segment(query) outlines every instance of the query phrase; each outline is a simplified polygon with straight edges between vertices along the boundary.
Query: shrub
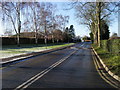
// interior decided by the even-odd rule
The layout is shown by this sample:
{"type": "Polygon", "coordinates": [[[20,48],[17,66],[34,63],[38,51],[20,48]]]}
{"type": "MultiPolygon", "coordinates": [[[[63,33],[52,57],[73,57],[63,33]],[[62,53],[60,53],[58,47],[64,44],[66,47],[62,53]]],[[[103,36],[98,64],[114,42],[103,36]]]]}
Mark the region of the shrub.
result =
{"type": "Polygon", "coordinates": [[[108,50],[109,52],[115,54],[113,53],[118,54],[120,53],[120,39],[115,39],[111,40],[108,40],[108,50]]]}
{"type": "Polygon", "coordinates": [[[101,40],[101,45],[100,45],[102,49],[105,49],[103,50],[108,51],[108,40],[101,40]]]}

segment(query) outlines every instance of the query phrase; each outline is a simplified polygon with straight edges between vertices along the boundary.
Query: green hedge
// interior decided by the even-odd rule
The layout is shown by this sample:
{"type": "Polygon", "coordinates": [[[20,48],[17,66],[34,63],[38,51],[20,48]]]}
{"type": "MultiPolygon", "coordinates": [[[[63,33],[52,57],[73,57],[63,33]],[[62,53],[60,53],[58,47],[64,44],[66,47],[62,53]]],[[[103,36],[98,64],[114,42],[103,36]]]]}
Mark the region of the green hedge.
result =
{"type": "Polygon", "coordinates": [[[103,50],[108,51],[108,40],[101,40],[101,45],[100,45],[102,49],[105,49],[103,50]]]}
{"type": "Polygon", "coordinates": [[[112,53],[120,53],[120,39],[111,39],[113,40],[108,40],[108,51],[112,53]]]}
{"type": "Polygon", "coordinates": [[[111,40],[101,40],[101,48],[111,53],[116,54],[120,53],[120,39],[113,39],[111,40]]]}

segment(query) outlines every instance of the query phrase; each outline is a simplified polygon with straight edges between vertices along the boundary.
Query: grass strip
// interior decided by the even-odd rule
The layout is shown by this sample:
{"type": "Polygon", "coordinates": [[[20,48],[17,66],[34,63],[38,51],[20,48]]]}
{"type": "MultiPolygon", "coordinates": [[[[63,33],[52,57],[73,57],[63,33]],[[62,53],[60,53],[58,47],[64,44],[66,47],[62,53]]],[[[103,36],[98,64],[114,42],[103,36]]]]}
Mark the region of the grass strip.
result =
{"type": "Polygon", "coordinates": [[[105,64],[109,69],[110,70],[116,75],[120,76],[120,55],[119,54],[111,53],[102,48],[97,47],[97,45],[93,44],[92,45],[97,53],[103,61],[105,64]]]}
{"type": "MultiPolygon", "coordinates": [[[[21,47],[14,46],[16,45],[12,45],[8,46],[10,45],[6,46],[3,46],[2,50],[0,50],[0,58],[5,58],[3,57],[11,56],[19,54],[28,53],[41,51],[46,50],[46,46],[43,44],[36,45],[34,44],[30,45],[24,44],[24,45],[19,46],[21,47]]],[[[75,43],[69,43],[63,44],[65,43],[60,43],[58,44],[49,44],[47,45],[47,49],[51,49],[61,47],[72,45],[75,43]]]]}

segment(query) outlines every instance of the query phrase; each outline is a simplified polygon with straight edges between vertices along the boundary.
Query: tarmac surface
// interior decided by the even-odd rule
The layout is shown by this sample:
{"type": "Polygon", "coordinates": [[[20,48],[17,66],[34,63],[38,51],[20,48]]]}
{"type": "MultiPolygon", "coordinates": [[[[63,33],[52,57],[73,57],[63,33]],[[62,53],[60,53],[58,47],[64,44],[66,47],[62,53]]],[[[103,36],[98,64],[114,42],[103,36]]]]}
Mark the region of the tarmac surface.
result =
{"type": "Polygon", "coordinates": [[[91,48],[90,42],[83,42],[81,43],[75,45],[75,46],[60,50],[56,51],[50,53],[37,56],[23,60],[19,61],[19,62],[6,65],[2,68],[2,87],[3,89],[7,88],[16,89],[35,88],[102,88],[111,89],[115,88],[109,84],[104,80],[101,77],[98,73],[95,67],[94,61],[93,60],[91,51],[90,46],[91,48]]]}

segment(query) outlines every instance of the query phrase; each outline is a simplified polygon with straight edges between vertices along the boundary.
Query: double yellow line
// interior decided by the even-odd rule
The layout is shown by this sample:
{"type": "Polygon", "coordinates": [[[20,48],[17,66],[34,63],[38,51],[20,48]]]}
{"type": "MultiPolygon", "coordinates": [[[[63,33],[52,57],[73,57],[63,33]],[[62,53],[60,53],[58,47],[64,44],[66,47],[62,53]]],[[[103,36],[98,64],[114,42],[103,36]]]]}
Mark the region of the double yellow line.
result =
{"type": "Polygon", "coordinates": [[[104,80],[108,83],[115,88],[119,88],[118,84],[117,86],[116,83],[109,78],[103,71],[102,69],[100,72],[99,68],[101,68],[101,67],[98,61],[97,62],[97,58],[93,55],[95,55],[93,51],[92,49],[91,53],[92,51],[92,56],[95,67],[97,71],[103,80],[104,80]]]}

